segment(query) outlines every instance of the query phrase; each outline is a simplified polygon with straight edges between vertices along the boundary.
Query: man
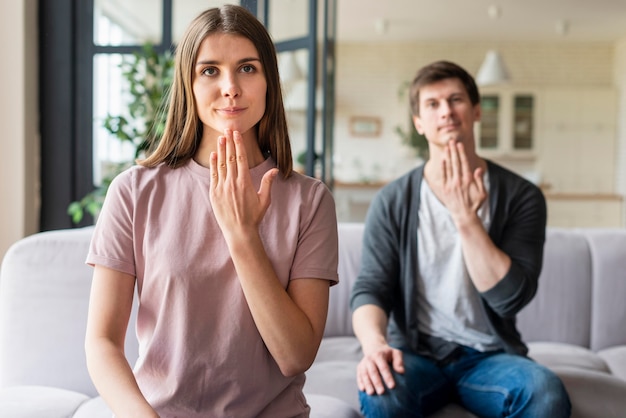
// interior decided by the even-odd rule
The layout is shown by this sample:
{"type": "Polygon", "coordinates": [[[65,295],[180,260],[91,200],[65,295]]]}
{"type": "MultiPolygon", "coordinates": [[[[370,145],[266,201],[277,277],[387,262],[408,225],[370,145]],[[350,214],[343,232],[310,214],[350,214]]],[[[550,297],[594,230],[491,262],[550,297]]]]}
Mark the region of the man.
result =
{"type": "Polygon", "coordinates": [[[430,158],[426,163],[386,186],[375,197],[368,212],[363,242],[362,268],[351,294],[354,330],[362,346],[364,357],[356,369],[362,409],[365,417],[422,417],[434,412],[448,403],[456,402],[480,417],[567,417],[570,413],[570,402],[562,383],[554,373],[526,357],[527,349],[515,326],[515,315],[534,297],[541,269],[546,221],[546,201],[537,187],[513,173],[478,156],[475,149],[474,125],[481,117],[479,94],[474,80],[464,69],[450,62],[440,60],[419,70],[410,88],[410,102],[415,128],[428,139],[430,158]]]}

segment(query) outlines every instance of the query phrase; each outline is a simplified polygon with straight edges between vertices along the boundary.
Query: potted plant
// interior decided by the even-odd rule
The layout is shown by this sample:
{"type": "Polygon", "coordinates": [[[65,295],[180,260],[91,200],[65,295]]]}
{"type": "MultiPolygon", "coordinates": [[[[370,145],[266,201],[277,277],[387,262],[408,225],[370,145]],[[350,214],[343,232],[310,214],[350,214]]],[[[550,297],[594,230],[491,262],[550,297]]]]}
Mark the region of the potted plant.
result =
{"type": "MultiPolygon", "coordinates": [[[[402,143],[414,149],[416,157],[417,157],[425,161],[429,156],[428,143],[425,136],[417,132],[413,123],[411,112],[409,111],[409,119],[406,128],[401,126],[395,126],[395,132],[402,138],[402,143]]],[[[398,92],[399,99],[404,99],[410,86],[409,82],[406,81],[400,85],[398,92]]]]}
{"type": "Polygon", "coordinates": [[[116,175],[133,164],[136,159],[141,157],[145,151],[158,142],[164,130],[167,107],[165,98],[173,77],[174,58],[170,51],[160,53],[150,44],[145,44],[140,51],[134,53],[131,57],[124,59],[120,65],[123,77],[127,83],[128,92],[131,98],[128,108],[128,115],[107,115],[103,122],[103,126],[108,132],[121,141],[130,143],[135,147],[134,158],[129,161],[112,165],[102,179],[101,184],[78,201],[71,202],[67,211],[74,223],[79,223],[83,218],[86,212],[96,217],[102,206],[106,193],[111,182],[116,175]]]}

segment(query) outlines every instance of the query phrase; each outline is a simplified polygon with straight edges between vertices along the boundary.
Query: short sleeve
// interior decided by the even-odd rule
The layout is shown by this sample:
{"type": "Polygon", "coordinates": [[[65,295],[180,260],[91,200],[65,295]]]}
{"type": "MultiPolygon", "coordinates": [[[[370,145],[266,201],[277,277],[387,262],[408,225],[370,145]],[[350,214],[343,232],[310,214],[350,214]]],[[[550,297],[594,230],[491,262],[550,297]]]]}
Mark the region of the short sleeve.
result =
{"type": "Polygon", "coordinates": [[[99,265],[135,276],[136,272],[135,268],[133,238],[133,213],[134,209],[133,188],[134,170],[131,168],[116,176],[109,187],[102,209],[98,217],[86,261],[90,266],[99,265]]]}
{"type": "Polygon", "coordinates": [[[291,272],[291,279],[306,278],[317,278],[330,280],[332,285],[338,283],[338,236],[335,203],[332,195],[324,183],[318,181],[312,189],[311,198],[308,214],[301,219],[300,234],[291,272]]]}

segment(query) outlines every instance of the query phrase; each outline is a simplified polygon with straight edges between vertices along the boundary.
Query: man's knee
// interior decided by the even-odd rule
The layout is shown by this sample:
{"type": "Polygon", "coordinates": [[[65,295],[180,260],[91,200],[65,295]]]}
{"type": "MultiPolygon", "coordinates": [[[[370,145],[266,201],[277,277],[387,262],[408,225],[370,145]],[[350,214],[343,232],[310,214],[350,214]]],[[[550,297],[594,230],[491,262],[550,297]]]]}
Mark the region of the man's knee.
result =
{"type": "MultiPolygon", "coordinates": [[[[417,418],[429,415],[450,401],[449,391],[445,380],[435,375],[420,372],[411,368],[409,364],[405,369],[405,373],[401,374],[392,371],[394,377],[395,385],[393,389],[385,388],[385,392],[380,395],[375,394],[369,395],[364,392],[359,392],[362,413],[366,418],[383,417],[398,417],[417,418]]],[[[421,372],[426,371],[420,368],[421,372]]]]}
{"type": "Polygon", "coordinates": [[[536,391],[535,395],[544,401],[545,403],[546,410],[554,411],[551,417],[569,417],[571,412],[571,406],[568,394],[560,378],[553,372],[547,369],[543,379],[540,382],[540,386],[536,391]]]}
{"type": "Polygon", "coordinates": [[[368,395],[367,393],[360,391],[359,395],[361,406],[361,411],[366,418],[388,418],[399,417],[422,418],[421,406],[413,401],[405,386],[399,386],[397,383],[394,389],[386,389],[384,393],[379,395],[378,394],[368,395]]]}
{"type": "Polygon", "coordinates": [[[517,400],[513,401],[511,407],[514,409],[521,409],[527,412],[522,416],[535,417],[569,417],[571,413],[571,406],[568,394],[562,382],[558,376],[545,367],[542,366],[533,372],[532,379],[527,380],[517,400]]]}

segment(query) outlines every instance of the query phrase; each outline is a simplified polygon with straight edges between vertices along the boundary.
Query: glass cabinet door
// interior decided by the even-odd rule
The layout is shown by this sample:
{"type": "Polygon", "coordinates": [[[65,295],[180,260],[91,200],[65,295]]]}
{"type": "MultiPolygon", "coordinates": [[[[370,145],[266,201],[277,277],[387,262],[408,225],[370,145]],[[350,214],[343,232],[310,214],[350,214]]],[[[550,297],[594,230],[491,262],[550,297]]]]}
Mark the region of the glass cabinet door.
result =
{"type": "Polygon", "coordinates": [[[496,95],[486,95],[481,98],[481,106],[482,112],[480,128],[479,146],[483,149],[498,149],[498,131],[499,125],[498,121],[499,117],[499,97],[496,95]]]}
{"type": "Polygon", "coordinates": [[[494,158],[501,157],[529,158],[536,145],[534,136],[535,126],[536,95],[527,90],[523,91],[503,88],[503,89],[487,91],[481,98],[481,119],[477,131],[477,145],[479,150],[494,158]]]}
{"type": "Polygon", "coordinates": [[[514,99],[513,142],[513,150],[531,150],[533,147],[533,122],[534,98],[530,95],[515,95],[514,99]]]}

